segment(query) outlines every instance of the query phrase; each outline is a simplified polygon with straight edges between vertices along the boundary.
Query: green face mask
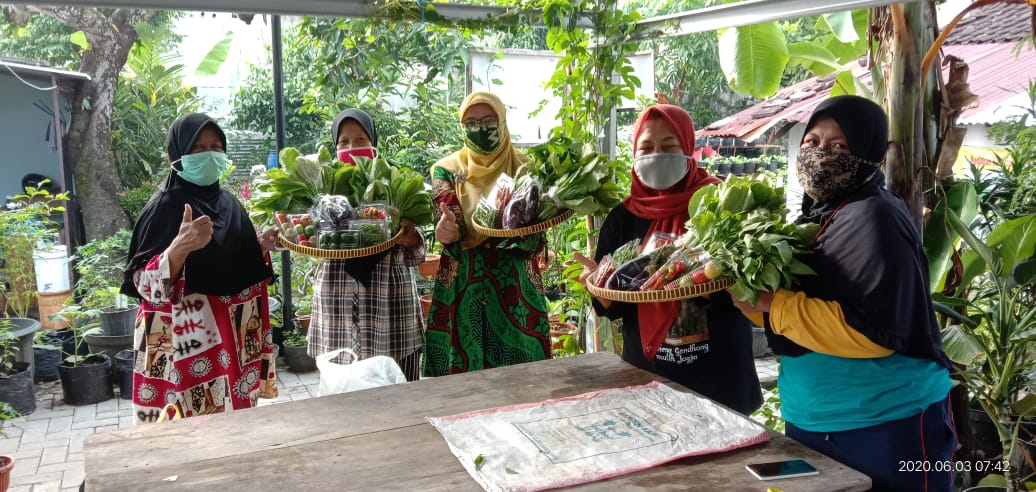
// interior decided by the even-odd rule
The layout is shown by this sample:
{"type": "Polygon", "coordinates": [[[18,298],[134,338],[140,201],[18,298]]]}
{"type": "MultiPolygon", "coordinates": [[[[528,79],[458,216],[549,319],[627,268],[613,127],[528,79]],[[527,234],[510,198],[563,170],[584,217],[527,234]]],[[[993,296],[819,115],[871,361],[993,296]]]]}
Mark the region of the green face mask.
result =
{"type": "Polygon", "coordinates": [[[176,172],[185,180],[199,186],[208,186],[218,181],[219,178],[226,169],[228,165],[227,154],[220,152],[207,151],[183,156],[180,161],[182,170],[176,172]]]}
{"type": "Polygon", "coordinates": [[[482,154],[487,155],[495,151],[500,146],[499,129],[499,125],[493,125],[489,126],[465,126],[465,134],[464,139],[467,146],[476,152],[482,154]]]}

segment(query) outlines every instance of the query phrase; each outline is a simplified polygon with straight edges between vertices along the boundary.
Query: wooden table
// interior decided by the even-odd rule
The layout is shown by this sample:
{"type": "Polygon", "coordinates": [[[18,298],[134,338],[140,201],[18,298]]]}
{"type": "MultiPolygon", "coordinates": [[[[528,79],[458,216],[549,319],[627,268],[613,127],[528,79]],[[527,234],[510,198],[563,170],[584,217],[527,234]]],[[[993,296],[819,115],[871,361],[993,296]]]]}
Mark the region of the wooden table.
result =
{"type": "MultiPolygon", "coordinates": [[[[155,490],[264,490],[320,492],[330,490],[481,490],[450,451],[440,434],[426,421],[426,417],[451,415],[466,411],[571,396],[595,390],[645,384],[655,379],[686,392],[683,387],[630,365],[611,353],[598,353],[482,371],[281,404],[224,414],[198,417],[88,436],[85,447],[86,491],[155,490]]],[[[577,490],[711,490],[765,491],[771,485],[790,491],[853,491],[870,489],[869,478],[782,435],[771,432],[771,442],[726,453],[685,459],[633,474],[579,486],[577,490]],[[804,457],[821,472],[817,476],[762,482],[747,473],[744,464],[804,457]]]]}

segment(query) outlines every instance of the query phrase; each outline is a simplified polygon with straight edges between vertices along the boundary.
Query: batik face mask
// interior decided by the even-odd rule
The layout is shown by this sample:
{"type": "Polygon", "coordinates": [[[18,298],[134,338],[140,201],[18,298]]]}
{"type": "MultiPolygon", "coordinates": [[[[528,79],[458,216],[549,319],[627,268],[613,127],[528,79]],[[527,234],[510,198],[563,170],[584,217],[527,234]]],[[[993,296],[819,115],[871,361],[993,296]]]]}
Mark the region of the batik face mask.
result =
{"type": "Polygon", "coordinates": [[[665,190],[673,186],[685,177],[688,172],[688,157],[682,153],[655,153],[635,157],[634,171],[645,185],[655,190],[665,190]]]}
{"type": "Polygon", "coordinates": [[[228,159],[226,154],[221,152],[208,151],[185,155],[180,160],[182,169],[176,172],[185,180],[199,186],[208,186],[216,183],[223,172],[227,169],[228,163],[228,159]]]}
{"type": "Polygon", "coordinates": [[[880,164],[869,161],[849,154],[837,153],[830,150],[818,147],[808,147],[800,149],[797,159],[797,173],[799,181],[805,193],[818,202],[830,201],[844,197],[866,182],[878,171],[880,164]]]}
{"type": "Polygon", "coordinates": [[[464,139],[467,146],[476,152],[485,155],[490,154],[500,147],[499,129],[499,125],[475,126],[471,126],[465,125],[465,134],[464,139]]]}

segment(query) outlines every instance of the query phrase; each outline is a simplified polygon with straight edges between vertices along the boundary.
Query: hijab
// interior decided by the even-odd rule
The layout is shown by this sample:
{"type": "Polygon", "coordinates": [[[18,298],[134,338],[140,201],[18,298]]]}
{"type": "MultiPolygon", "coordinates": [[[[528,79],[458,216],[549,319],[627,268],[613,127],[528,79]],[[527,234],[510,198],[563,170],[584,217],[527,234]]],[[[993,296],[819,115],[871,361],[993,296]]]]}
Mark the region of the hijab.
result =
{"type": "MultiPolygon", "coordinates": [[[[860,177],[857,186],[846,194],[827,201],[816,201],[804,195],[803,214],[798,220],[824,226],[815,244],[815,253],[801,257],[818,274],[798,277],[799,288],[809,297],[838,302],[847,324],[877,344],[910,357],[930,359],[948,367],[928,288],[929,273],[919,234],[902,200],[884,188],[884,177],[879,169],[871,175],[860,177]]],[[[821,116],[829,116],[840,125],[846,137],[851,155],[868,162],[881,163],[887,145],[888,121],[882,108],[872,101],[856,96],[841,96],[828,99],[817,107],[807,125],[807,132],[821,116]]],[[[806,354],[809,350],[767,328],[767,335],[775,353],[793,356],[806,354]]]]}
{"type": "Polygon", "coordinates": [[[436,163],[431,171],[434,177],[434,167],[439,167],[455,175],[455,193],[460,203],[467,228],[461,244],[464,249],[470,249],[483,242],[487,238],[474,231],[472,218],[481,197],[491,192],[500,175],[506,173],[513,177],[527,158],[516,149],[511,142],[510,135],[506,122],[506,107],[496,95],[486,92],[473,92],[464,99],[459,112],[459,121],[463,122],[464,116],[469,108],[480,103],[489,105],[496,114],[499,122],[499,130],[500,146],[490,154],[484,155],[474,151],[466,146],[436,163]]]}
{"type": "MultiPolygon", "coordinates": [[[[365,131],[372,145],[376,150],[378,136],[376,127],[370,115],[361,109],[350,108],[340,112],[333,120],[331,131],[332,139],[332,146],[337,146],[338,138],[343,123],[350,119],[356,121],[365,131]]],[[[349,275],[366,287],[369,283],[375,265],[391,252],[391,249],[375,255],[343,260],[327,260],[325,261],[339,262],[349,275]]],[[[359,203],[355,203],[351,206],[358,207],[359,203]]]]}
{"type": "Polygon", "coordinates": [[[342,111],[336,115],[333,121],[331,129],[332,141],[332,148],[337,145],[339,133],[342,125],[347,119],[351,119],[357,122],[363,128],[371,142],[371,146],[377,148],[378,144],[378,135],[376,127],[373,120],[369,114],[361,109],[351,108],[342,111]]]}
{"type": "MultiPolygon", "coordinates": [[[[186,204],[191,206],[194,220],[204,215],[210,216],[213,226],[212,240],[203,248],[189,253],[184,263],[183,272],[186,288],[191,292],[209,295],[229,296],[243,292],[247,288],[273,276],[271,268],[267,265],[251,221],[243,207],[230,192],[222,189],[219,182],[206,186],[198,186],[183,179],[172,169],[144,207],[135,225],[128,253],[128,261],[121,292],[132,297],[141,298],[133,279],[134,272],[146,266],[153,257],[164,252],[178,234],[186,204]]],[[[167,153],[171,163],[190,153],[201,131],[207,127],[215,129],[226,149],[226,137],[216,122],[205,114],[195,113],[178,117],[170,128],[167,143],[167,153]]]]}
{"type": "MultiPolygon", "coordinates": [[[[693,157],[687,159],[688,173],[683,180],[667,190],[654,190],[644,184],[638,177],[636,172],[632,172],[631,194],[622,204],[637,217],[651,220],[645,241],[656,231],[681,235],[687,230],[685,225],[689,218],[688,204],[695,191],[704,186],[721,182],[718,178],[711,176],[705,169],[699,168],[693,157]]],[[[670,328],[679,315],[681,301],[643,303],[637,305],[644,355],[648,360],[652,360],[670,328]]],[[[683,153],[688,156],[693,155],[696,140],[693,120],[685,110],[678,106],[666,104],[657,104],[646,109],[637,120],[634,130],[634,142],[638,141],[646,121],[656,119],[666,122],[673,130],[680,142],[683,153]]]]}

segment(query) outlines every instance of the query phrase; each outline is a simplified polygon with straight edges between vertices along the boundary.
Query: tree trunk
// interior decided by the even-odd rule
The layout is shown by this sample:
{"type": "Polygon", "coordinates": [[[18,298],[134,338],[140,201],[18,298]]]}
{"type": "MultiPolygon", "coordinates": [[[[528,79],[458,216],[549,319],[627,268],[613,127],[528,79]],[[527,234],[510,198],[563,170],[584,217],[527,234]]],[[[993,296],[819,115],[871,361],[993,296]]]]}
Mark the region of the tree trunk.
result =
{"type": "Polygon", "coordinates": [[[4,8],[9,20],[29,10],[57,19],[86,34],[90,49],[83,52],[79,71],[90,76],[92,80],[79,84],[73,99],[73,109],[67,147],[75,181],[74,195],[82,209],[87,240],[107,237],[130,224],[122,209],[120,201],[121,186],[116,169],[111,136],[111,123],[114,110],[114,99],[120,73],[127,59],[128,53],[137,37],[135,27],[137,23],[149,20],[160,12],[154,11],[127,9],[87,9],[69,6],[44,6],[28,5],[4,8]]]}

